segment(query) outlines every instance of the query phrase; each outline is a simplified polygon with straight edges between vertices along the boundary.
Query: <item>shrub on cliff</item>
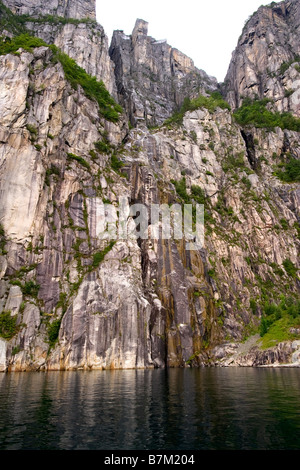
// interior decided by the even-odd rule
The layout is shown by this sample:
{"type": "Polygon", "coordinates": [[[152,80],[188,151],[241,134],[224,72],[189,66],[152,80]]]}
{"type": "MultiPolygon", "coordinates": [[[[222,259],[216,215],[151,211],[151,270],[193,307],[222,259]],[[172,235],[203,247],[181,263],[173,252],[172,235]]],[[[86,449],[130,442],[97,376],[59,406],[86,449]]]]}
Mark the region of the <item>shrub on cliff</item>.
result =
{"type": "Polygon", "coordinates": [[[242,126],[251,125],[258,128],[266,128],[273,129],[278,126],[282,129],[286,129],[300,132],[300,119],[294,117],[291,113],[285,112],[286,113],[273,112],[267,108],[267,104],[271,101],[267,99],[259,100],[252,100],[249,98],[245,98],[241,107],[234,112],[235,121],[242,126]]]}
{"type": "Polygon", "coordinates": [[[48,327],[48,340],[50,347],[54,347],[54,346],[58,339],[61,322],[61,319],[57,319],[50,323],[48,327]]]}
{"type": "Polygon", "coordinates": [[[212,114],[218,107],[222,109],[230,109],[229,104],[224,100],[219,92],[213,92],[209,96],[199,95],[196,99],[185,98],[180,110],[176,112],[169,118],[164,122],[164,125],[169,125],[174,123],[180,125],[183,121],[184,114],[189,111],[193,111],[202,108],[206,108],[212,114]]]}
{"type": "Polygon", "coordinates": [[[279,342],[288,340],[293,338],[293,335],[290,331],[291,327],[298,327],[300,322],[300,299],[296,300],[292,298],[287,298],[283,296],[278,304],[272,303],[266,303],[263,308],[263,315],[261,319],[260,330],[260,335],[263,339],[261,345],[265,348],[273,346],[279,342]]]}
{"type": "Polygon", "coordinates": [[[97,102],[100,108],[100,112],[105,119],[112,122],[117,122],[122,109],[120,105],[115,102],[102,81],[97,81],[96,77],[91,76],[66,54],[62,52],[54,45],[49,45],[42,40],[25,33],[11,39],[7,38],[4,42],[0,42],[0,55],[8,54],[11,53],[18,54],[18,50],[21,49],[31,52],[38,47],[49,47],[53,53],[52,63],[60,62],[63,68],[66,78],[74,89],[77,89],[80,85],[83,89],[85,94],[88,98],[97,102]]]}
{"type": "Polygon", "coordinates": [[[296,182],[300,182],[300,160],[294,159],[293,158],[281,168],[275,171],[275,174],[281,181],[289,183],[296,182]]]}
{"type": "Polygon", "coordinates": [[[9,311],[3,311],[0,315],[0,337],[10,340],[17,332],[17,327],[16,323],[17,319],[17,315],[13,316],[11,316],[11,312],[9,311]]]}

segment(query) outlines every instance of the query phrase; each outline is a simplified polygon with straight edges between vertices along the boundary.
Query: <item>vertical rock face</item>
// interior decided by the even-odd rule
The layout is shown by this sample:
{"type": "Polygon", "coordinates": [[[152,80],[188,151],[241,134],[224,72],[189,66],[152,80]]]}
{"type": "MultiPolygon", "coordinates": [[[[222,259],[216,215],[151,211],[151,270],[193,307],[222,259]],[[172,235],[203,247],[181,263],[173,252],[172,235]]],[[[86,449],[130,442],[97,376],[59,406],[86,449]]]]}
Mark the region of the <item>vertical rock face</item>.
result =
{"type": "Polygon", "coordinates": [[[289,111],[300,117],[300,42],[299,38],[300,18],[300,9],[298,0],[287,0],[283,2],[260,7],[247,22],[240,37],[237,47],[233,54],[225,82],[226,98],[233,108],[240,107],[243,97],[258,98],[268,98],[274,101],[275,108],[280,112],[289,111]]]}
{"type": "Polygon", "coordinates": [[[41,38],[48,44],[54,44],[62,51],[75,60],[77,64],[86,70],[90,75],[95,76],[98,80],[102,80],[110,93],[116,98],[117,94],[114,72],[114,65],[109,56],[108,51],[108,39],[101,25],[94,23],[89,24],[84,22],[76,24],[72,23],[62,24],[53,24],[45,18],[43,21],[36,22],[32,21],[26,23],[26,27],[35,35],[41,38]]]}
{"type": "MultiPolygon", "coordinates": [[[[259,325],[265,301],[276,302],[283,296],[295,298],[299,295],[299,251],[300,191],[298,182],[281,182],[273,168],[282,169],[287,154],[300,159],[299,132],[285,129],[240,128],[228,107],[216,104],[206,92],[201,105],[192,107],[176,121],[151,129],[153,124],[162,124],[185,99],[217,88],[216,81],[194,66],[192,60],[163,41],[156,41],[147,35],[147,22],[138,19],[131,37],[115,31],[109,54],[104,29],[93,21],[79,21],[86,16],[79,12],[88,2],[49,2],[42,14],[65,15],[66,19],[26,18],[26,28],[49,44],[55,44],[98,80],[103,80],[107,89],[118,97],[125,110],[112,113],[112,99],[95,79],[76,83],[76,68],[72,62],[68,73],[48,45],[0,55],[0,370],[46,370],[201,366],[210,364],[236,350],[236,344],[259,325]],[[99,236],[109,226],[120,228],[121,197],[126,201],[125,229],[129,231],[139,224],[131,210],[135,203],[143,204],[150,219],[151,204],[163,204],[166,209],[186,204],[205,204],[205,245],[200,249],[190,251],[185,239],[152,237],[148,239],[99,236]],[[67,21],[72,15],[77,21],[67,21]]],[[[297,37],[291,29],[299,16],[296,2],[284,2],[276,6],[261,9],[244,31],[244,40],[253,27],[253,43],[248,39],[235,56],[240,66],[230,64],[227,93],[233,107],[239,104],[240,95],[262,90],[249,85],[252,72],[265,70],[272,62],[266,40],[270,31],[278,35],[280,58],[290,59],[289,40],[296,52],[297,37]]],[[[253,352],[243,359],[235,359],[238,365],[271,363],[282,358],[287,361],[294,348],[278,346],[278,350],[269,353],[253,352]]],[[[5,1],[18,14],[41,15],[41,2],[5,1]]],[[[268,90],[275,96],[284,82],[283,77],[275,77],[268,90]]],[[[285,78],[297,73],[297,67],[289,65],[285,78]]],[[[297,108],[287,107],[297,115],[297,108]]],[[[278,98],[277,106],[285,102],[278,98]]]]}
{"type": "Polygon", "coordinates": [[[3,2],[13,13],[21,15],[39,16],[50,15],[54,15],[67,18],[71,18],[80,20],[86,18],[96,19],[96,5],[95,0],[50,0],[42,3],[40,0],[4,0],[3,2]]]}
{"type": "Polygon", "coordinates": [[[127,111],[132,123],[143,122],[149,125],[159,125],[176,110],[183,102],[184,98],[194,96],[205,90],[212,90],[217,88],[216,80],[194,66],[193,61],[184,54],[168,45],[165,40],[156,40],[148,36],[148,23],[138,18],[131,36],[127,36],[121,31],[114,32],[110,49],[110,55],[115,64],[116,80],[120,101],[127,111]]]}
{"type": "Polygon", "coordinates": [[[7,367],[6,350],[6,343],[4,340],[0,338],[0,372],[6,371],[7,367]]]}
{"type": "Polygon", "coordinates": [[[91,75],[104,82],[105,86],[112,95],[116,97],[117,94],[114,73],[114,63],[109,59],[108,48],[108,40],[106,35],[102,26],[96,23],[96,7],[95,0],[78,0],[74,1],[64,0],[53,0],[42,5],[40,0],[22,0],[18,1],[10,0],[2,2],[7,6],[17,15],[27,15],[25,25],[28,31],[42,39],[48,44],[54,44],[62,51],[67,54],[91,75]]]}

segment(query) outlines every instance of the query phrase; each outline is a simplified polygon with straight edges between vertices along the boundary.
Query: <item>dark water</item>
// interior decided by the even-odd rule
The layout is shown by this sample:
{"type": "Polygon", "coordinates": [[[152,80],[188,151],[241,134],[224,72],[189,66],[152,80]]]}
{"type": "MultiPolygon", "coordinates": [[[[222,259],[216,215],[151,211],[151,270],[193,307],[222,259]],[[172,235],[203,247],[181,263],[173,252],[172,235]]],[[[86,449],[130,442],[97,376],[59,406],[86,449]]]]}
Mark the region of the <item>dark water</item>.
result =
{"type": "Polygon", "coordinates": [[[92,450],[144,450],[191,450],[300,449],[300,369],[242,369],[215,369],[185,370],[62,372],[0,374],[0,449],[69,450],[85,449],[92,450]]]}

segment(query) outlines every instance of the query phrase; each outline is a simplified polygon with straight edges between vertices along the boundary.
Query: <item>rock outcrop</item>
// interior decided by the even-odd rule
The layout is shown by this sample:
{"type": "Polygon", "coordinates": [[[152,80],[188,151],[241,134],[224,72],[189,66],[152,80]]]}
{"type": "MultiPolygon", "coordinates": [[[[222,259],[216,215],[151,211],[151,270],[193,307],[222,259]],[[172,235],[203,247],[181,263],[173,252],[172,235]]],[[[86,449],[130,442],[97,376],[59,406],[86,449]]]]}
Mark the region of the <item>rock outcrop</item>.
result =
{"type": "Polygon", "coordinates": [[[96,22],[95,11],[95,1],[57,1],[49,2],[45,5],[38,0],[16,2],[7,0],[9,1],[2,2],[18,15],[15,21],[11,23],[9,16],[4,30],[7,37],[16,34],[14,26],[18,23],[18,16],[20,16],[19,25],[19,32],[29,32],[45,41],[48,44],[54,44],[63,52],[76,61],[78,65],[86,70],[88,74],[96,77],[98,81],[103,81],[109,92],[115,97],[117,97],[117,92],[114,74],[114,65],[109,56],[108,51],[108,39],[102,26],[96,22]]]}
{"type": "Polygon", "coordinates": [[[215,360],[217,366],[228,367],[283,367],[300,367],[300,341],[298,340],[286,342],[282,342],[272,348],[262,349],[260,346],[259,336],[257,335],[250,338],[245,344],[239,345],[235,343],[226,343],[215,348],[212,352],[212,360],[215,360]]]}
{"type": "Polygon", "coordinates": [[[166,40],[156,40],[148,36],[148,23],[138,18],[131,36],[125,35],[123,31],[114,31],[110,51],[110,55],[115,64],[116,81],[120,102],[127,111],[132,125],[141,122],[151,126],[161,125],[170,115],[180,107],[186,97],[194,97],[206,90],[214,90],[218,87],[216,79],[207,75],[204,71],[197,69],[191,59],[176,49],[167,44],[166,40]]]}
{"type": "Polygon", "coordinates": [[[39,0],[3,0],[3,3],[14,13],[20,15],[28,15],[32,17],[36,17],[50,15],[81,20],[85,18],[96,19],[96,4],[95,0],[49,0],[46,2],[42,2],[39,0]]]}
{"type": "Polygon", "coordinates": [[[93,22],[89,23],[78,20],[76,23],[72,22],[53,24],[46,18],[37,22],[32,19],[26,23],[26,28],[36,36],[42,39],[48,44],[54,44],[63,52],[75,60],[78,65],[86,70],[91,76],[95,76],[99,81],[103,81],[109,92],[115,97],[117,97],[117,92],[114,73],[114,64],[110,59],[108,52],[108,39],[102,26],[93,22]]]}
{"type": "Polygon", "coordinates": [[[245,25],[236,49],[233,54],[224,85],[227,100],[233,108],[238,108],[241,104],[244,97],[257,98],[267,98],[274,101],[274,108],[281,112],[290,111],[297,116],[300,116],[300,44],[299,36],[300,18],[300,9],[298,0],[287,0],[279,3],[274,2],[267,6],[262,6],[250,18],[245,25]]]}
{"type": "MultiPolygon", "coordinates": [[[[115,31],[109,52],[103,28],[84,17],[94,18],[90,7],[84,10],[86,2],[48,2],[46,14],[65,15],[65,20],[40,17],[41,2],[5,1],[15,13],[33,15],[20,25],[46,42],[0,55],[0,320],[0,371],[174,367],[210,365],[260,365],[283,361],[296,364],[297,326],[294,335],[294,350],[291,342],[277,347],[275,352],[252,350],[233,361],[229,356],[236,353],[238,343],[259,327],[265,301],[277,301],[283,297],[299,298],[299,254],[300,188],[298,182],[282,182],[275,170],[283,168],[287,153],[300,160],[299,132],[278,127],[268,130],[251,126],[244,128],[238,125],[230,109],[214,92],[219,87],[215,80],[196,68],[190,59],[163,41],[156,41],[147,35],[147,23],[138,19],[131,37],[115,31]],[[119,216],[124,202],[125,216],[123,230],[129,231],[140,225],[131,210],[134,204],[142,204],[150,218],[151,204],[164,204],[166,208],[179,204],[205,204],[205,244],[192,251],[184,238],[166,237],[133,238],[100,236],[107,227],[120,227],[119,216]],[[88,78],[80,70],[81,81],[77,77],[75,63],[66,59],[68,67],[48,44],[53,44],[77,61],[78,65],[96,78],[88,78]],[[203,93],[202,102],[177,113],[185,98],[195,98],[203,93]],[[107,90],[123,105],[123,113],[99,81],[104,81],[107,90]],[[68,21],[73,14],[77,21],[68,21]]],[[[5,22],[3,45],[12,46],[15,33],[5,22]]],[[[228,87],[228,98],[234,108],[242,90],[228,87]]],[[[259,9],[261,16],[277,20],[277,7],[259,9]]],[[[238,73],[231,63],[228,77],[233,88],[238,73]]],[[[284,2],[279,8],[283,12],[296,7],[295,2],[284,2]]]]}

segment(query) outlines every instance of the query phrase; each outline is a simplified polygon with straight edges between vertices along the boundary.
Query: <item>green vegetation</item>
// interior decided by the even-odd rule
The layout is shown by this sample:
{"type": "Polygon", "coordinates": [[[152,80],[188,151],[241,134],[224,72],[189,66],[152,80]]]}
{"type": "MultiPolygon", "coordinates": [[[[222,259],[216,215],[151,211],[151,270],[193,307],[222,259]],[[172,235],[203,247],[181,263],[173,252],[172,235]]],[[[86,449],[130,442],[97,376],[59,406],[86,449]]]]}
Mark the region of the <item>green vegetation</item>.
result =
{"type": "Polygon", "coordinates": [[[177,111],[169,118],[164,122],[164,125],[177,124],[179,125],[182,124],[183,118],[185,113],[189,111],[193,111],[199,109],[203,107],[207,109],[211,114],[219,107],[223,109],[231,109],[228,103],[224,101],[220,93],[218,92],[213,92],[208,96],[200,95],[196,98],[191,100],[190,98],[185,98],[184,102],[179,111],[177,111]]]}
{"type": "Polygon", "coordinates": [[[29,15],[20,15],[19,19],[18,20],[20,24],[24,24],[27,22],[39,23],[40,24],[49,23],[55,25],[73,24],[77,25],[83,23],[92,24],[96,24],[96,21],[90,18],[86,18],[78,20],[79,19],[71,18],[67,18],[58,16],[48,15],[41,16],[37,18],[33,18],[29,15]]]}
{"type": "Polygon", "coordinates": [[[286,164],[282,164],[274,173],[281,181],[288,183],[296,182],[300,182],[300,160],[299,160],[292,158],[286,164]]]}
{"type": "Polygon", "coordinates": [[[196,352],[192,355],[190,357],[186,362],[187,365],[190,365],[194,360],[198,360],[197,359],[200,354],[200,352],[198,351],[196,352]]]}
{"type": "Polygon", "coordinates": [[[62,313],[64,314],[66,312],[67,308],[67,294],[63,292],[61,292],[60,295],[59,300],[56,306],[56,309],[61,308],[62,308],[62,313]]]}
{"type": "Polygon", "coordinates": [[[272,347],[280,342],[290,340],[288,339],[293,339],[293,335],[290,331],[291,327],[300,327],[300,300],[296,300],[282,296],[279,304],[267,303],[264,305],[260,328],[260,335],[262,338],[262,347],[265,348],[272,347]]]}
{"type": "Polygon", "coordinates": [[[90,168],[90,166],[88,162],[82,157],[76,155],[72,153],[68,153],[67,155],[68,159],[77,161],[80,164],[85,167],[85,168],[89,170],[90,168]]]}
{"type": "Polygon", "coordinates": [[[283,261],[283,265],[286,272],[289,276],[295,279],[297,278],[297,274],[298,270],[297,268],[290,259],[287,259],[283,261]]]}
{"type": "Polygon", "coordinates": [[[95,268],[97,268],[104,259],[105,255],[111,251],[116,242],[115,241],[111,241],[107,247],[102,251],[94,254],[93,261],[93,265],[91,265],[95,268]]]}
{"type": "Polygon", "coordinates": [[[21,34],[21,33],[25,32],[25,28],[23,23],[17,15],[15,15],[5,6],[4,5],[2,1],[0,1],[0,28],[1,30],[5,30],[17,35],[21,34]]]}
{"type": "Polygon", "coordinates": [[[111,157],[111,168],[118,173],[120,170],[124,165],[122,161],[118,158],[116,154],[113,154],[111,157]]]}
{"type": "Polygon", "coordinates": [[[208,272],[208,276],[212,278],[212,279],[216,279],[216,272],[214,268],[210,269],[208,272]]]}
{"type": "Polygon", "coordinates": [[[281,220],[280,218],[280,221],[281,225],[284,230],[288,230],[290,227],[287,221],[287,220],[282,218],[281,220]]]}
{"type": "Polygon", "coordinates": [[[21,289],[24,295],[32,296],[33,297],[37,297],[39,289],[40,286],[33,281],[32,280],[25,282],[25,283],[22,287],[21,285],[21,289]]]}
{"type": "Polygon", "coordinates": [[[176,192],[185,204],[189,204],[191,203],[191,199],[188,193],[187,194],[186,182],[186,178],[184,177],[179,181],[171,180],[171,183],[175,186],[176,192]]]}
{"type": "Polygon", "coordinates": [[[241,182],[242,180],[242,183],[247,187],[245,188],[249,191],[250,190],[252,185],[251,184],[250,180],[245,176],[243,176],[241,182]]]}
{"type": "Polygon", "coordinates": [[[200,186],[196,185],[192,185],[191,188],[191,195],[197,204],[204,204],[205,202],[205,194],[203,190],[200,186]]]}
{"type": "Polygon", "coordinates": [[[15,346],[14,348],[13,346],[12,352],[12,356],[13,356],[19,353],[21,350],[20,346],[15,346]]]}
{"type": "MultiPolygon", "coordinates": [[[[244,159],[244,153],[242,152],[234,156],[232,153],[227,153],[227,157],[223,160],[222,164],[222,168],[225,173],[229,172],[230,171],[242,170],[246,171],[249,169],[246,166],[244,159]]],[[[246,177],[243,177],[247,179],[247,182],[246,184],[248,187],[249,183],[251,188],[251,184],[250,182],[246,177]]]]}
{"type": "Polygon", "coordinates": [[[9,311],[3,311],[0,315],[0,336],[5,339],[10,339],[16,334],[18,330],[16,322],[17,322],[17,315],[13,316],[11,316],[11,312],[9,311]]]}
{"type": "Polygon", "coordinates": [[[94,143],[96,149],[101,153],[110,154],[112,150],[112,148],[109,142],[99,141],[94,143]]]}
{"type": "Polygon", "coordinates": [[[28,52],[32,52],[35,48],[39,47],[44,46],[50,47],[52,50],[56,46],[49,46],[42,40],[36,37],[30,36],[27,32],[13,38],[6,38],[6,40],[0,43],[0,55],[3,55],[11,53],[15,54],[20,48],[21,48],[28,52]]]}
{"type": "MultiPolygon", "coordinates": [[[[67,80],[69,81],[72,87],[76,90],[79,84],[83,89],[86,96],[92,100],[94,100],[99,104],[100,112],[105,119],[112,122],[118,122],[119,118],[119,114],[123,111],[120,105],[117,104],[106,89],[104,83],[97,81],[96,77],[93,77],[86,73],[85,70],[78,66],[75,61],[65,54],[55,48],[55,56],[62,66],[67,80]]],[[[49,46],[52,50],[56,46],[49,46]]]]}
{"type": "Polygon", "coordinates": [[[290,61],[284,62],[281,65],[279,69],[280,76],[281,75],[283,75],[289,68],[292,64],[296,62],[300,62],[300,57],[297,55],[295,55],[290,61]]]}
{"type": "Polygon", "coordinates": [[[104,83],[91,76],[83,69],[77,65],[77,63],[66,54],[61,52],[55,45],[49,45],[42,40],[25,33],[11,39],[7,37],[5,41],[0,42],[0,55],[11,53],[16,54],[19,49],[21,48],[29,52],[32,52],[34,48],[43,46],[45,47],[49,47],[53,53],[52,63],[60,62],[63,68],[66,78],[75,90],[80,86],[83,88],[85,94],[88,98],[97,102],[99,106],[101,115],[109,121],[118,122],[119,118],[119,114],[123,111],[120,105],[117,104],[106,89],[104,83]]]}
{"type": "Polygon", "coordinates": [[[250,308],[252,312],[253,315],[256,315],[257,313],[257,304],[255,300],[256,299],[251,298],[250,301],[250,308]]]}
{"type": "Polygon", "coordinates": [[[34,18],[29,15],[14,15],[0,0],[0,26],[2,30],[4,29],[14,34],[20,34],[26,32],[26,23],[32,22],[33,23],[38,23],[40,24],[49,23],[53,25],[62,25],[70,23],[77,25],[81,23],[94,24],[96,25],[96,21],[92,19],[88,18],[78,20],[73,18],[68,18],[50,15],[41,16],[37,18],[34,18]]]}
{"type": "Polygon", "coordinates": [[[61,319],[56,319],[58,320],[55,320],[51,323],[48,326],[47,333],[48,331],[48,340],[50,347],[50,348],[54,347],[58,339],[60,327],[61,325],[61,319]]]}
{"type": "Polygon", "coordinates": [[[278,126],[282,129],[287,129],[299,132],[300,130],[300,119],[294,117],[291,113],[285,112],[286,113],[272,112],[265,106],[271,101],[267,99],[259,100],[252,100],[249,98],[245,98],[241,107],[233,113],[237,123],[243,126],[252,125],[258,128],[266,128],[273,129],[278,126]]]}
{"type": "MultiPolygon", "coordinates": [[[[23,294],[27,296],[37,297],[40,286],[33,281],[34,280],[26,281],[24,285],[19,279],[11,279],[10,284],[19,286],[23,294]]],[[[21,274],[19,269],[19,272],[15,273],[15,277],[17,277],[25,273],[25,271],[21,274]]]]}
{"type": "MultiPolygon", "coordinates": [[[[207,206],[209,206],[209,201],[201,187],[197,185],[191,185],[191,194],[188,194],[186,186],[186,179],[184,176],[180,181],[172,180],[170,181],[175,187],[176,192],[180,199],[181,204],[192,204],[192,215],[194,227],[195,229],[196,217],[196,211],[197,213],[196,204],[201,205],[207,203],[207,206]]],[[[213,218],[206,206],[204,209],[205,225],[208,234],[210,231],[209,223],[215,223],[213,218]]]]}
{"type": "Polygon", "coordinates": [[[54,165],[52,164],[46,171],[45,180],[45,184],[48,186],[50,186],[50,177],[53,175],[58,176],[59,178],[60,174],[60,169],[54,165]]]}
{"type": "Polygon", "coordinates": [[[190,132],[190,136],[194,143],[197,143],[197,135],[195,131],[193,130],[191,131],[190,132]]]}
{"type": "Polygon", "coordinates": [[[98,157],[97,156],[96,152],[94,150],[90,150],[89,153],[89,154],[93,161],[96,161],[98,157]]]}
{"type": "Polygon", "coordinates": [[[26,127],[27,129],[31,134],[34,138],[36,138],[38,133],[37,128],[34,126],[29,124],[28,123],[26,127]]]}
{"type": "Polygon", "coordinates": [[[5,232],[3,227],[1,223],[0,225],[0,254],[4,255],[5,254],[6,254],[5,248],[6,242],[5,232]]]}

